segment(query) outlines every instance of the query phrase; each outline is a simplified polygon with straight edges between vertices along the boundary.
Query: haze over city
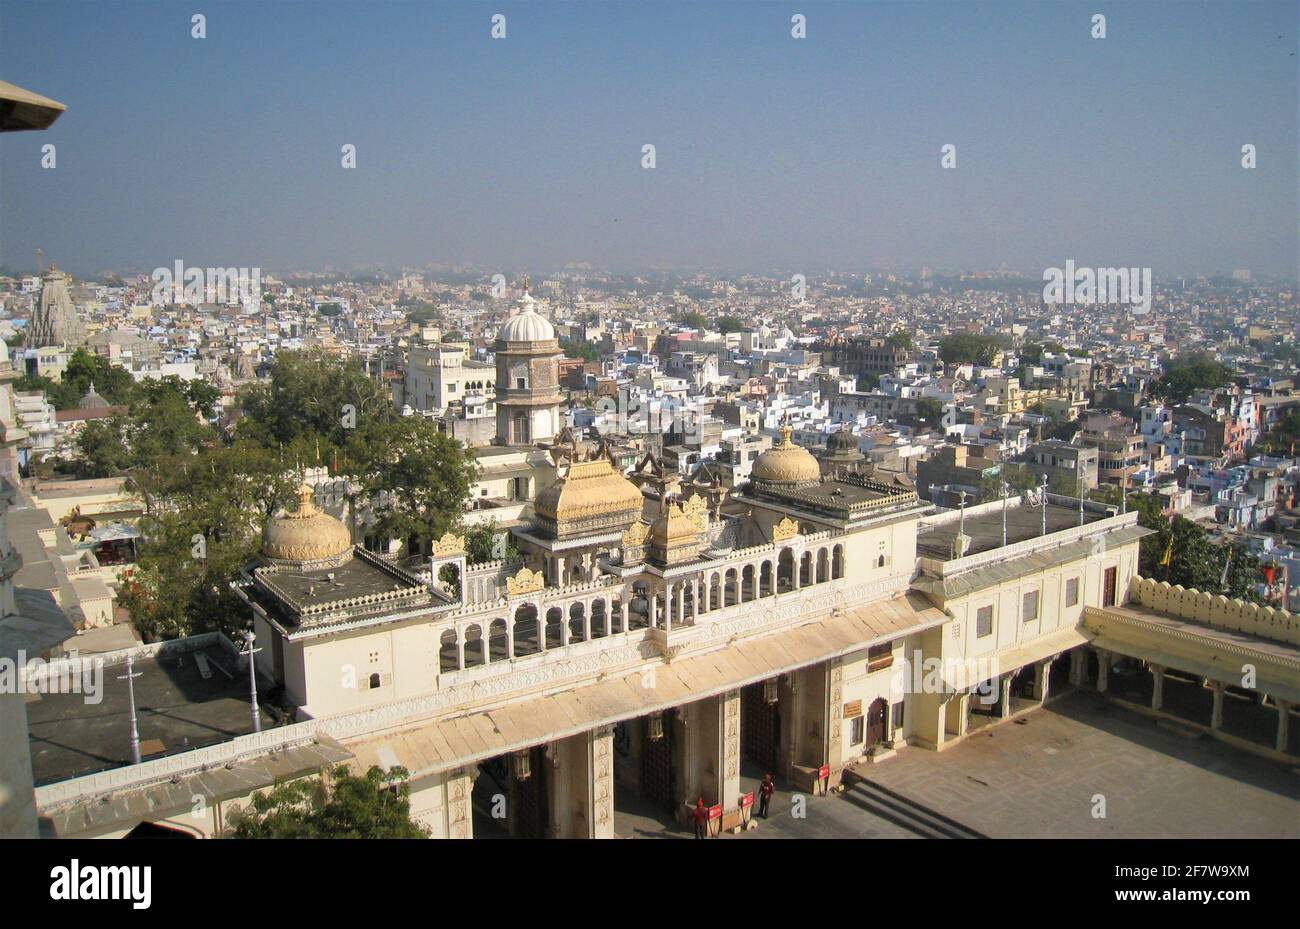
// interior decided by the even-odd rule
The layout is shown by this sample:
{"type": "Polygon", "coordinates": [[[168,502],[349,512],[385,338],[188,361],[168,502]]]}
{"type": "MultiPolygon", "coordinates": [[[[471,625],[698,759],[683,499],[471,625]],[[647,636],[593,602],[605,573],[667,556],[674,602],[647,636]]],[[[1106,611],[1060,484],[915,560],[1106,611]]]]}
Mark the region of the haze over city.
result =
{"type": "Polygon", "coordinates": [[[190,37],[190,7],[168,4],[8,3],[0,7],[0,41],[6,73],[69,105],[68,114],[44,134],[23,133],[0,140],[0,264],[15,271],[35,268],[35,247],[76,273],[147,271],[182,257],[193,264],[255,266],[277,271],[416,267],[541,270],[579,264],[618,270],[657,268],[814,273],[824,269],[1016,269],[1032,275],[1063,262],[1151,267],[1158,279],[1248,267],[1255,275],[1295,276],[1297,255],[1297,16],[1295,3],[1090,5],[1077,3],[628,4],[205,3],[206,39],[190,37]],[[1091,37],[1088,19],[1098,10],[1108,15],[1105,39],[1091,37]],[[807,39],[791,39],[794,11],[807,17],[807,39]],[[506,15],[506,38],[492,39],[490,16],[506,15]],[[356,145],[356,169],[340,167],[344,144],[356,145]],[[1256,146],[1257,168],[1242,169],[1245,144],[1256,146]],[[42,168],[41,148],[57,149],[57,168],[42,168]],[[955,145],[955,168],[941,167],[941,147],[955,145]],[[645,144],[656,146],[655,168],[641,166],[645,144]]]}

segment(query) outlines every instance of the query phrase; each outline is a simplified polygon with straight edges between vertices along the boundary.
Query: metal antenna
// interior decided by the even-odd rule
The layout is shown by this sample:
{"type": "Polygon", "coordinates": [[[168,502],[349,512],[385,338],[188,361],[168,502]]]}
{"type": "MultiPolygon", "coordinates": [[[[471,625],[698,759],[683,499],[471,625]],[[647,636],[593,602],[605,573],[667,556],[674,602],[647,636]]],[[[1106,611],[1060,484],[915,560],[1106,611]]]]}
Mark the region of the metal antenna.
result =
{"type": "Polygon", "coordinates": [[[126,660],[127,670],[126,675],[120,675],[117,679],[127,681],[130,707],[130,721],[131,727],[130,744],[132,755],[132,763],[137,765],[141,763],[140,742],[133,684],[134,679],[142,676],[142,672],[133,672],[133,663],[134,659],[132,655],[128,655],[126,660]]]}

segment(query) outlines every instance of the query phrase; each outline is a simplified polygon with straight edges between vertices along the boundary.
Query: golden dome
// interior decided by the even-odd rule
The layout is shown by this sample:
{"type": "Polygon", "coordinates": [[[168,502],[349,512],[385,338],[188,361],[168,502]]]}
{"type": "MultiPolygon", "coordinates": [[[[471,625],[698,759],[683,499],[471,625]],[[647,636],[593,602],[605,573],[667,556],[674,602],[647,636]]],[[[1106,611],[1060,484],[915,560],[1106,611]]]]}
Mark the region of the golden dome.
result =
{"type": "Polygon", "coordinates": [[[321,567],[342,563],[350,558],[352,550],[351,534],[340,521],[317,508],[312,501],[312,489],[305,482],[299,486],[297,510],[269,521],[263,532],[262,554],[268,559],[308,566],[321,562],[321,567]]]}
{"type": "Polygon", "coordinates": [[[533,509],[540,522],[560,538],[578,532],[617,527],[623,530],[640,516],[643,499],[640,489],[614,468],[606,454],[584,460],[572,461],[562,477],[538,494],[533,509]]]}
{"type": "Polygon", "coordinates": [[[781,426],[781,442],[758,457],[751,471],[751,480],[781,484],[816,483],[820,478],[820,468],[817,461],[809,452],[793,443],[791,439],[792,429],[788,426],[781,426]]]}
{"type": "Polygon", "coordinates": [[[696,560],[701,543],[702,529],[698,520],[681,504],[661,500],[660,511],[649,529],[649,555],[652,561],[668,566],[696,560]]]}
{"type": "Polygon", "coordinates": [[[670,547],[680,542],[697,540],[700,530],[698,522],[683,510],[683,506],[670,503],[651,525],[649,534],[652,543],[670,547]]]}

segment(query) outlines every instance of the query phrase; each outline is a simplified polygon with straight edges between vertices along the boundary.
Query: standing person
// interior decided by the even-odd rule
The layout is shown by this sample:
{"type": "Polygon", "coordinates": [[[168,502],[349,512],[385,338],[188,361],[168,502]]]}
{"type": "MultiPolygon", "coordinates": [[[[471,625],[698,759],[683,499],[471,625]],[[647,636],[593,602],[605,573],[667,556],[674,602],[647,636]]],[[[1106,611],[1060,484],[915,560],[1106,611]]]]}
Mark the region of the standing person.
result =
{"type": "Polygon", "coordinates": [[[705,806],[702,798],[697,798],[697,803],[693,811],[692,816],[695,828],[695,838],[700,839],[705,838],[708,833],[708,823],[709,811],[705,806]]]}
{"type": "Polygon", "coordinates": [[[768,818],[769,803],[775,790],[772,773],[766,773],[762,781],[759,789],[760,799],[760,807],[759,814],[764,819],[768,818]]]}

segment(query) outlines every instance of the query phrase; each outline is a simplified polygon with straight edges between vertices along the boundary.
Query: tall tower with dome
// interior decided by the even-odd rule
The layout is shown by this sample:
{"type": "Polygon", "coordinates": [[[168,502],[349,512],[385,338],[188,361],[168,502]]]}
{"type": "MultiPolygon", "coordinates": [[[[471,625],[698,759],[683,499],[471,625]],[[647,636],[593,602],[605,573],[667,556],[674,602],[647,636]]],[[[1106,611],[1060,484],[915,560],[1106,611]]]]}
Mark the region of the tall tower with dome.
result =
{"type": "Polygon", "coordinates": [[[560,421],[559,360],[562,354],[552,324],[537,311],[525,277],[522,295],[513,313],[499,329],[495,343],[497,421],[495,442],[499,445],[514,447],[529,447],[553,441],[561,431],[560,421]]]}

